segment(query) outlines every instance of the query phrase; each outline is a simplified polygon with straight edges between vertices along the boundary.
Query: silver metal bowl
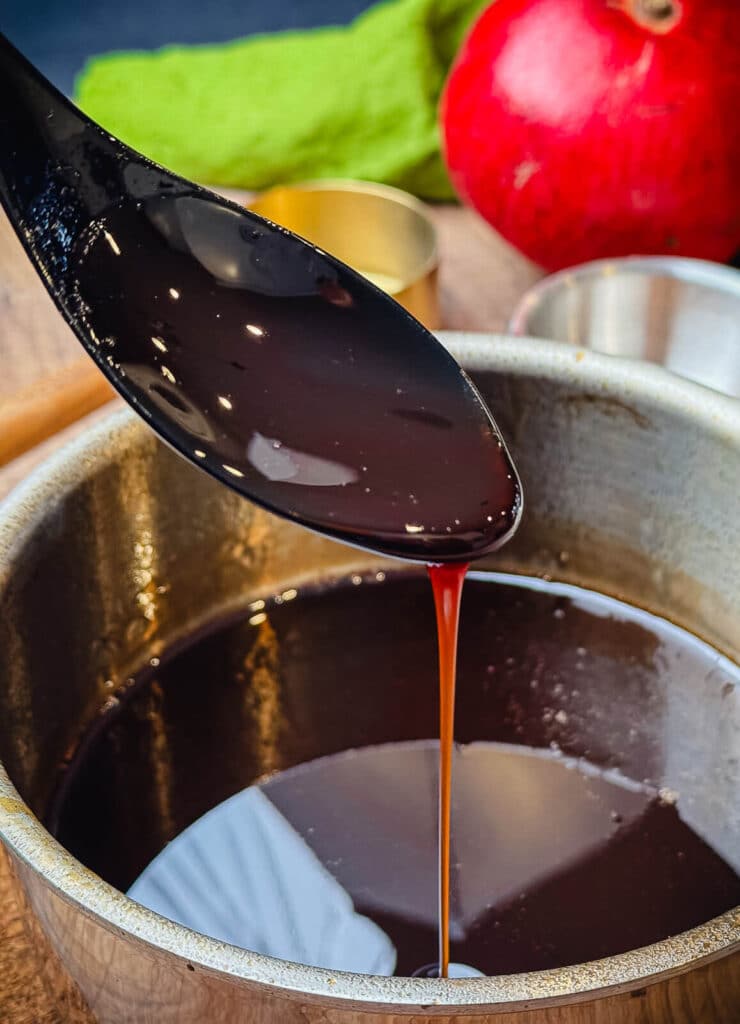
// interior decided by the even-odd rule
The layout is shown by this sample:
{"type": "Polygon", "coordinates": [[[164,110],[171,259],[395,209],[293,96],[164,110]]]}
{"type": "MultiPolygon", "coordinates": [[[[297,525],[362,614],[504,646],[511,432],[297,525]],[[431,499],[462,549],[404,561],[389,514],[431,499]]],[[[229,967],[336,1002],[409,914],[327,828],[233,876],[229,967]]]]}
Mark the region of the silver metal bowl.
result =
{"type": "Polygon", "coordinates": [[[687,378],[740,398],[740,271],[706,261],[665,257],[636,257],[591,262],[550,275],[534,286],[522,298],[510,320],[509,329],[514,335],[548,338],[604,353],[655,362],[687,378]]]}
{"type": "MultiPolygon", "coordinates": [[[[194,933],[138,905],[77,862],[41,825],[62,760],[111,695],[105,681],[120,679],[207,621],[261,595],[331,575],[379,568],[382,562],[270,516],[234,495],[172,454],[133,416],[123,413],[48,461],[0,510],[0,795],[0,835],[49,943],[77,983],[94,1019],[107,1024],[190,1024],[248,1021],[258,1024],[485,1024],[735,1024],[740,1017],[740,908],[663,942],[596,962],[529,974],[445,981],[343,974],[274,959],[194,933]]],[[[540,574],[601,590],[669,617],[740,661],[740,404],[654,367],[577,351],[554,343],[459,335],[445,339],[470,372],[508,437],[526,488],[526,516],[517,538],[487,563],[505,571],[540,574]]],[[[660,677],[647,709],[615,715],[614,744],[629,726],[644,730],[666,786],[679,770],[709,828],[729,851],[740,849],[740,695],[710,678],[692,690],[660,677]]],[[[162,816],[183,794],[183,779],[156,729],[146,750],[162,816]]],[[[305,714],[317,752],[342,748],[342,715],[305,714]]],[[[260,719],[262,749],[280,752],[279,701],[270,728],[260,719]]]]}

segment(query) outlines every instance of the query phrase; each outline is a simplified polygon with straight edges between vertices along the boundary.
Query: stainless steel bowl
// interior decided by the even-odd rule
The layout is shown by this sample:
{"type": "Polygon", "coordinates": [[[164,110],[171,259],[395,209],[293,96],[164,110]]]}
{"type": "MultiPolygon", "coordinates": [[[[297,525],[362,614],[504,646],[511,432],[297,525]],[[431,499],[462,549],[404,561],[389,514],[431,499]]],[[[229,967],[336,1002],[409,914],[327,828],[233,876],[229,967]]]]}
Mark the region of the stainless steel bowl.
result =
{"type": "Polygon", "coordinates": [[[512,334],[548,338],[604,353],[655,362],[684,377],[740,398],[740,271],[706,261],[661,257],[638,257],[591,262],[553,274],[539,282],[524,295],[508,324],[512,334]]]}
{"type": "Polygon", "coordinates": [[[423,203],[402,190],[381,184],[358,181],[329,179],[275,187],[254,198],[248,205],[255,212],[295,232],[356,269],[393,297],[431,330],[438,327],[440,319],[437,291],[438,250],[435,228],[423,203]]]}
{"type": "MultiPolygon", "coordinates": [[[[50,945],[77,983],[95,1019],[106,1024],[192,1024],[245,1021],[261,1024],[456,1024],[735,1024],[740,1017],[740,908],[656,945],[588,964],[528,974],[443,981],[341,974],[270,958],[205,937],[159,917],[112,888],[68,854],[40,824],[63,759],[111,695],[109,686],[214,616],[260,596],[332,574],[380,568],[380,561],[280,521],[235,496],[172,454],[134,417],[124,413],[51,460],[0,509],[0,760],[0,835],[50,945]]],[[[503,570],[549,576],[603,590],[673,619],[740,660],[740,404],[655,368],[538,341],[459,335],[446,338],[498,415],[524,480],[527,504],[523,527],[513,542],[488,562],[503,570]]],[[[729,852],[740,850],[740,697],[711,679],[691,690],[660,677],[649,708],[615,716],[614,744],[629,725],[645,730],[665,785],[681,770],[707,826],[729,852]]],[[[186,785],[157,722],[142,757],[149,759],[161,816],[176,805],[186,785]]],[[[321,714],[306,693],[306,728],[318,753],[342,746],[343,716],[321,714]]],[[[280,701],[276,693],[267,719],[261,703],[244,708],[259,717],[260,757],[281,754],[280,701]]],[[[380,730],[393,727],[394,715],[376,715],[380,730]]]]}

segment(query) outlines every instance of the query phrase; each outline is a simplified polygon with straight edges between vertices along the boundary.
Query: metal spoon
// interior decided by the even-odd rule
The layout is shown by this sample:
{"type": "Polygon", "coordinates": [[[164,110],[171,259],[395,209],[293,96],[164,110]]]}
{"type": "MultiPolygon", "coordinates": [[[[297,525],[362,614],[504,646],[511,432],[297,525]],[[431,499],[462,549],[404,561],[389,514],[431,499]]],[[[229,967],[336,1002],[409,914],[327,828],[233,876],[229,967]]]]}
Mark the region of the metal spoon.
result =
{"type": "Polygon", "coordinates": [[[289,232],[151,163],[83,115],[0,35],[0,200],[52,297],[84,347],[124,398],[181,454],[260,505],[338,539],[390,555],[433,562],[469,560],[498,546],[514,532],[520,512],[520,484],[495,424],[473,385],[439,342],[396,303],[354,271],[289,232]]]}

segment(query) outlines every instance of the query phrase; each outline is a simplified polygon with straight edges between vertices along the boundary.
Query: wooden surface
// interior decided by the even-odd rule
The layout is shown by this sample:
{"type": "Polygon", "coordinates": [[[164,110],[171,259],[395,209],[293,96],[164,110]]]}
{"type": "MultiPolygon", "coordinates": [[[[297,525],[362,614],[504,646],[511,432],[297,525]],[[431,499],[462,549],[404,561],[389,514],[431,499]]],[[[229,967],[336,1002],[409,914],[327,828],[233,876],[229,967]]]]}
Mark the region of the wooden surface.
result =
{"type": "MultiPolygon", "coordinates": [[[[431,210],[439,233],[441,257],[440,296],[444,328],[474,330],[502,330],[519,297],[540,275],[539,270],[516,253],[470,211],[444,206],[431,210]]],[[[17,392],[33,393],[38,381],[71,365],[81,356],[79,344],[62,320],[0,212],[0,424],[3,412],[17,412],[17,392]]],[[[86,1024],[90,1019],[73,987],[50,952],[10,872],[5,854],[0,848],[0,1024],[86,1024]]],[[[98,410],[3,468],[0,474],[0,499],[61,444],[84,431],[114,408],[117,402],[98,410]]]]}
{"type": "Polygon", "coordinates": [[[0,468],[4,466],[55,435],[87,414],[113,400],[115,392],[90,358],[83,352],[80,357],[0,401],[0,468]]]}

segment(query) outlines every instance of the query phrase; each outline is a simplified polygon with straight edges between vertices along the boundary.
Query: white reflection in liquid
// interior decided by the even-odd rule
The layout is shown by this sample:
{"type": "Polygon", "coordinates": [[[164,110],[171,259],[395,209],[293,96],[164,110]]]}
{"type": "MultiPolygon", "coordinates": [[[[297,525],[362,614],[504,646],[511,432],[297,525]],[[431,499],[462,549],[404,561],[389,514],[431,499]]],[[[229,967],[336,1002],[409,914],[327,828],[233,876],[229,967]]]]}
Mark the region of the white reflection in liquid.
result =
{"type": "Polygon", "coordinates": [[[249,788],[222,803],[195,822],[162,851],[129,889],[128,896],[159,914],[206,935],[257,952],[308,965],[365,974],[393,975],[397,951],[386,934],[368,918],[358,914],[348,893],[327,870],[299,834],[259,789],[249,788]]]}

